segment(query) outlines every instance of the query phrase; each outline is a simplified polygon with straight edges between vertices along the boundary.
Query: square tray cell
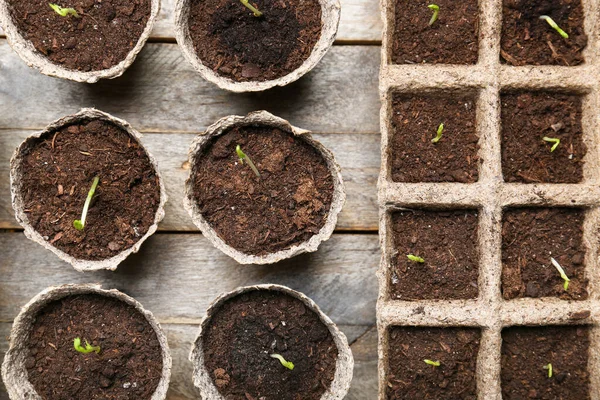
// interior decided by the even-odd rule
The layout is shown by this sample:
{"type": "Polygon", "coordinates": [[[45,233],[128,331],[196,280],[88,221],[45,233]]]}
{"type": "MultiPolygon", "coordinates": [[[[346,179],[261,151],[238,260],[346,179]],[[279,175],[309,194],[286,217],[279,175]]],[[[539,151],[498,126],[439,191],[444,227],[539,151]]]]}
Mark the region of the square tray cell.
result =
{"type": "Polygon", "coordinates": [[[475,299],[478,295],[479,257],[478,246],[478,212],[474,210],[442,211],[416,210],[403,210],[395,212],[391,215],[391,223],[394,251],[390,261],[392,270],[390,276],[390,298],[397,300],[475,299]],[[423,258],[424,262],[409,261],[408,254],[423,258]]]}
{"type": "Polygon", "coordinates": [[[452,182],[471,183],[477,181],[479,164],[478,153],[478,136],[476,132],[476,94],[457,94],[449,93],[444,95],[426,95],[396,94],[392,95],[392,137],[389,145],[392,180],[396,182],[452,182]],[[444,124],[442,138],[436,143],[432,143],[441,122],[444,124]]]}
{"type": "Polygon", "coordinates": [[[537,183],[580,183],[583,178],[583,158],[587,151],[583,142],[582,115],[582,100],[580,95],[548,92],[520,92],[501,94],[502,154],[502,169],[505,181],[510,182],[537,183]],[[551,151],[554,143],[545,141],[543,137],[560,139],[560,143],[555,150],[551,151]]]}
{"type": "Polygon", "coordinates": [[[434,2],[427,0],[395,0],[395,29],[391,41],[391,58],[393,64],[411,64],[420,63],[443,64],[476,64],[478,57],[478,34],[479,28],[477,0],[438,0],[434,2]],[[437,4],[440,8],[437,21],[429,25],[433,12],[427,6],[433,3],[437,4]]]}
{"type": "Polygon", "coordinates": [[[480,328],[400,327],[391,327],[389,331],[388,350],[388,361],[386,383],[387,400],[412,399],[448,399],[477,400],[476,377],[475,373],[481,335],[480,328]],[[441,363],[437,367],[424,363],[425,359],[441,363]]]}
{"type": "Polygon", "coordinates": [[[546,400],[584,400],[590,398],[589,388],[588,357],[588,351],[590,343],[589,334],[590,329],[585,326],[547,326],[545,327],[513,327],[502,330],[502,352],[501,383],[503,400],[531,399],[546,400]],[[552,364],[552,377],[548,377],[548,370],[543,367],[552,364]]]}
{"type": "Polygon", "coordinates": [[[587,37],[584,31],[584,14],[581,0],[543,0],[539,1],[523,0],[503,0],[503,21],[501,39],[501,62],[517,66],[524,65],[553,65],[574,66],[584,62],[582,51],[587,46],[587,37]],[[545,21],[539,18],[544,15],[549,17],[564,31],[568,34],[569,38],[564,38],[545,21]]]}
{"type": "Polygon", "coordinates": [[[588,298],[587,289],[588,282],[585,276],[585,248],[582,240],[585,211],[577,208],[516,208],[506,210],[503,217],[502,236],[502,291],[504,299],[511,299],[523,297],[558,297],[564,299],[582,300],[588,298]],[[566,292],[563,286],[564,282],[558,271],[551,263],[551,256],[561,265],[570,281],[566,292]]]}

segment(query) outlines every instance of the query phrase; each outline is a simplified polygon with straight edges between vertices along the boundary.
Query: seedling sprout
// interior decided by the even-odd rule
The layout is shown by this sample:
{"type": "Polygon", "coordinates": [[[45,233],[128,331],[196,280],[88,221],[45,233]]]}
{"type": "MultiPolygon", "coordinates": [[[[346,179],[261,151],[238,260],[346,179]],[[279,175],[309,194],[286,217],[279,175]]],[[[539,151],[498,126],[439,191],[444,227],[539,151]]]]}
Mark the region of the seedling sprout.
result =
{"type": "Polygon", "coordinates": [[[432,143],[438,143],[442,137],[444,128],[444,124],[442,123],[440,123],[439,128],[438,126],[436,137],[431,140],[432,143]]]}
{"type": "Polygon", "coordinates": [[[98,354],[101,350],[100,346],[91,346],[87,340],[85,340],[85,347],[81,346],[81,339],[78,337],[74,339],[74,346],[75,350],[81,353],[86,354],[93,352],[95,352],[98,354]]]}
{"type": "Polygon", "coordinates": [[[558,271],[561,277],[564,281],[564,290],[567,291],[569,284],[570,280],[567,276],[564,270],[561,266],[555,259],[551,257],[551,261],[554,266],[558,271]]]}
{"type": "Polygon", "coordinates": [[[77,18],[81,17],[80,16],[74,8],[64,8],[56,4],[50,3],[49,2],[49,6],[58,14],[63,17],[65,17],[70,14],[77,18]]]}
{"type": "Polygon", "coordinates": [[[569,38],[569,35],[559,27],[556,23],[551,17],[544,15],[543,15],[538,18],[544,20],[554,29],[564,38],[567,39],[569,38]]]}
{"type": "Polygon", "coordinates": [[[550,151],[552,152],[558,147],[560,143],[560,139],[557,138],[543,137],[543,140],[547,142],[554,143],[550,151]]]}
{"type": "Polygon", "coordinates": [[[425,359],[424,362],[429,365],[436,367],[438,367],[442,364],[438,361],[434,361],[427,359],[425,359]]]}
{"type": "Polygon", "coordinates": [[[250,158],[250,157],[245,154],[241,149],[240,145],[236,145],[236,152],[238,156],[241,163],[244,164],[244,159],[251,168],[256,175],[256,176],[260,178],[260,174],[259,172],[250,158]]]}
{"type": "Polygon", "coordinates": [[[241,3],[253,12],[253,14],[255,17],[259,17],[263,15],[264,14],[251,4],[250,5],[249,0],[240,0],[241,3]]]}
{"type": "Polygon", "coordinates": [[[78,230],[83,231],[85,224],[87,213],[92,199],[95,193],[96,188],[99,182],[99,177],[96,176],[93,181],[92,185],[88,193],[84,206],[82,213],[81,220],[75,220],[72,225],[78,230]]]}
{"type": "Polygon", "coordinates": [[[410,254],[406,257],[411,261],[420,263],[424,263],[425,260],[423,258],[410,254]]]}
{"type": "Polygon", "coordinates": [[[552,378],[553,372],[552,364],[550,363],[544,366],[543,365],[543,369],[548,370],[548,378],[552,378]]]}
{"type": "Polygon", "coordinates": [[[439,12],[439,6],[435,4],[432,4],[428,5],[428,8],[433,11],[433,14],[428,25],[431,26],[435,23],[438,18],[439,12]]]}
{"type": "Polygon", "coordinates": [[[295,369],[294,368],[294,364],[290,361],[286,361],[283,356],[282,356],[278,354],[270,354],[270,357],[275,358],[279,360],[282,366],[291,370],[295,369]]]}

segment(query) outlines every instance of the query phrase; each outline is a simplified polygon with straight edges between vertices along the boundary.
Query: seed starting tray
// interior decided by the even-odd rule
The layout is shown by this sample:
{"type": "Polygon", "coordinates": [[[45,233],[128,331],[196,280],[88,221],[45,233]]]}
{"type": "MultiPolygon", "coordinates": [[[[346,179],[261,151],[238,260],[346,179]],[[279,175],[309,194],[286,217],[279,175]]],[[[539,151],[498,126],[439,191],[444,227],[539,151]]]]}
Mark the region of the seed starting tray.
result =
{"type": "Polygon", "coordinates": [[[391,45],[393,40],[395,0],[380,0],[384,27],[380,81],[382,150],[382,163],[378,185],[378,199],[380,211],[380,242],[382,249],[381,265],[378,271],[379,289],[377,316],[379,339],[379,399],[386,399],[390,326],[478,327],[482,330],[476,369],[478,399],[501,399],[501,333],[503,328],[515,326],[586,325],[591,326],[588,370],[590,377],[589,393],[592,399],[600,399],[600,266],[598,262],[598,229],[600,223],[600,130],[598,113],[600,101],[600,73],[599,34],[600,0],[582,0],[585,15],[584,26],[589,42],[584,51],[585,62],[579,66],[510,66],[500,62],[500,44],[502,20],[502,0],[479,0],[479,57],[476,65],[409,64],[395,65],[391,63],[391,45]],[[470,300],[435,300],[409,301],[393,300],[390,295],[391,263],[395,252],[391,229],[391,216],[394,211],[405,208],[454,210],[463,209],[477,209],[479,215],[478,237],[479,259],[478,298],[470,300]],[[586,250],[585,267],[589,299],[580,301],[568,301],[557,298],[530,298],[504,300],[501,291],[502,260],[501,255],[503,209],[519,206],[562,206],[584,208],[583,241],[586,250]],[[479,177],[476,183],[398,183],[391,180],[390,140],[393,134],[392,117],[392,94],[463,94],[477,92],[476,113],[476,128],[479,139],[479,177]],[[582,113],[583,140],[587,148],[583,169],[583,181],[578,184],[547,184],[507,183],[503,180],[501,158],[500,94],[506,90],[553,90],[582,96],[582,113]]]}

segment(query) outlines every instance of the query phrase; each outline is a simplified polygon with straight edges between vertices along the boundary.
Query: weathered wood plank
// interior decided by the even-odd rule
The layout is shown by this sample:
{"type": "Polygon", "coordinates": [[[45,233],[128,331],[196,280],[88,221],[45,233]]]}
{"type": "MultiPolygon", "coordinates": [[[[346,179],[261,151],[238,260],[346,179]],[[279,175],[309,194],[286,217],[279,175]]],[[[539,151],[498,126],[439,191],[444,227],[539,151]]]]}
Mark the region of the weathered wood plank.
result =
{"type": "MultiPolygon", "coordinates": [[[[316,134],[315,137],[332,150],[341,166],[347,190],[347,202],[339,217],[337,230],[377,230],[378,222],[378,211],[376,199],[376,185],[380,162],[379,147],[379,134],[354,134],[316,134]]],[[[182,133],[160,134],[145,134],[143,142],[157,159],[164,178],[169,197],[166,207],[166,216],[158,229],[165,231],[197,231],[184,207],[182,203],[184,182],[188,175],[185,163],[189,145],[195,135],[182,133]]],[[[9,181],[9,160],[18,144],[34,131],[24,130],[0,130],[0,229],[16,229],[20,228],[14,217],[11,205],[9,181]]]]}
{"type": "Polygon", "coordinates": [[[149,43],[129,70],[120,78],[91,85],[85,85],[44,76],[29,68],[12,52],[5,40],[0,40],[0,106],[3,111],[0,117],[0,128],[40,129],[53,119],[77,111],[82,107],[94,107],[123,117],[142,132],[199,132],[220,118],[229,114],[245,114],[249,112],[264,109],[288,120],[295,125],[315,132],[336,133],[375,133],[379,131],[379,99],[378,94],[379,46],[335,46],[312,72],[300,80],[284,88],[275,88],[264,93],[242,94],[229,93],[202,79],[183,58],[176,44],[149,43]]]}
{"type": "MultiPolygon", "coordinates": [[[[340,41],[370,41],[377,42],[381,40],[382,25],[377,1],[373,0],[341,0],[342,7],[342,11],[339,29],[337,39],[340,41]]],[[[174,10],[175,0],[162,0],[161,11],[156,22],[152,33],[151,38],[155,40],[170,40],[174,39],[174,10]]],[[[0,27],[0,37],[5,35],[0,27]]]]}

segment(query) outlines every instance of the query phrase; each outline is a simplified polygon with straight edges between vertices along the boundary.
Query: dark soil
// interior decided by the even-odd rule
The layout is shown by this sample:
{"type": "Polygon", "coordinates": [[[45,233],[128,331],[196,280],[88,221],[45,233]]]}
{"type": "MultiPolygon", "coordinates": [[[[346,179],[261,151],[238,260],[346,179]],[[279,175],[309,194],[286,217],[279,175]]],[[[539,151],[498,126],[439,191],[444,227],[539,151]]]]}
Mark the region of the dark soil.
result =
{"type": "Polygon", "coordinates": [[[429,63],[434,64],[476,64],[478,56],[478,36],[479,28],[477,0],[440,0],[434,1],[440,8],[438,19],[431,27],[429,23],[433,13],[427,6],[434,2],[428,0],[397,0],[395,10],[395,30],[391,45],[392,61],[395,64],[429,63]]]}
{"type": "Polygon", "coordinates": [[[585,276],[585,248],[582,241],[584,214],[584,210],[571,208],[519,208],[506,210],[503,218],[502,239],[502,260],[503,264],[502,281],[502,292],[505,299],[511,299],[523,297],[559,297],[563,299],[582,300],[587,298],[587,287],[588,281],[585,276]],[[551,257],[557,260],[570,280],[567,292],[563,287],[564,281],[551,262],[551,257]]]}
{"type": "Polygon", "coordinates": [[[263,255],[283,250],[302,243],[319,232],[326,222],[332,202],[334,189],[333,179],[324,158],[317,150],[302,139],[294,137],[291,133],[267,126],[245,126],[232,129],[215,139],[199,153],[192,175],[194,188],[193,193],[201,213],[210,225],[227,244],[246,254],[263,255]],[[255,164],[260,174],[259,179],[248,165],[240,163],[235,150],[238,144],[255,164]]]}
{"type": "Polygon", "coordinates": [[[321,7],[318,0],[264,0],[250,1],[264,14],[260,17],[255,17],[252,12],[238,1],[226,0],[205,1],[199,0],[192,0],[189,17],[189,31],[196,52],[203,63],[220,75],[238,81],[263,81],[276,79],[284,76],[301,66],[311,53],[321,34],[321,7]]]}
{"type": "Polygon", "coordinates": [[[390,144],[392,180],[396,182],[450,182],[470,183],[478,181],[478,137],[476,133],[476,96],[429,96],[393,95],[392,127],[394,131],[390,144]],[[435,138],[440,123],[444,123],[443,137],[435,144],[430,141],[435,138]]]}
{"type": "Polygon", "coordinates": [[[536,399],[541,400],[583,400],[590,399],[588,366],[589,328],[582,326],[549,326],[545,327],[515,327],[502,330],[502,364],[501,375],[502,399],[507,400],[536,399]],[[543,369],[548,363],[552,364],[553,376],[549,379],[547,370],[543,369]]]}
{"type": "Polygon", "coordinates": [[[404,300],[469,299],[478,297],[479,254],[478,249],[478,213],[472,210],[450,211],[439,211],[407,210],[396,212],[392,215],[392,230],[395,254],[392,258],[392,270],[390,286],[392,299],[404,300]],[[411,261],[406,257],[410,254],[423,258],[425,263],[411,261]]]}
{"type": "Polygon", "coordinates": [[[160,188],[156,172],[143,148],[118,126],[102,120],[92,120],[85,122],[66,126],[35,139],[29,140],[25,148],[21,169],[23,176],[20,190],[28,220],[36,231],[57,248],[78,259],[95,260],[107,259],[133,246],[148,230],[153,223],[160,201],[160,188]],[[87,196],[96,175],[100,181],[88,212],[84,230],[80,231],[74,228],[73,221],[80,218],[87,196]]]}
{"type": "Polygon", "coordinates": [[[229,400],[279,399],[284,400],[319,400],[334,379],[338,351],[331,334],[315,312],[306,307],[300,300],[280,292],[257,290],[230,299],[213,315],[206,329],[203,344],[206,367],[220,393],[229,400]],[[271,358],[269,354],[279,354],[295,365],[293,371],[283,367],[277,359],[271,358]]]}
{"type": "Polygon", "coordinates": [[[587,46],[587,37],[584,31],[584,17],[583,8],[580,0],[503,0],[503,22],[501,40],[501,62],[517,66],[526,65],[562,65],[571,66],[578,65],[584,62],[582,51],[587,46]],[[570,36],[566,40],[544,20],[538,18],[543,15],[549,16],[570,36]]]}
{"type": "Polygon", "coordinates": [[[86,72],[107,69],[123,61],[137,43],[145,28],[151,13],[151,0],[62,0],[55,3],[64,8],[74,8],[79,14],[79,18],[69,15],[62,17],[49,7],[49,0],[8,0],[10,13],[15,24],[24,38],[30,41],[39,52],[47,56],[49,60],[68,69],[86,72]]]}
{"type": "Polygon", "coordinates": [[[162,371],[162,356],[160,344],[154,330],[144,316],[132,306],[110,297],[99,295],[78,295],[67,297],[51,303],[41,310],[37,316],[28,341],[29,354],[25,361],[28,376],[36,391],[45,400],[88,399],[117,400],[142,400],[151,398],[159,383],[162,371]],[[74,348],[74,340],[78,336],[85,348],[85,340],[101,349],[100,353],[79,353],[74,348]]]}
{"type": "Polygon", "coordinates": [[[477,400],[475,371],[481,334],[480,330],[475,328],[395,327],[391,327],[388,341],[389,360],[387,382],[387,400],[396,400],[435,399],[440,400],[477,400]],[[440,362],[440,366],[436,367],[426,364],[424,359],[440,362]]]}
{"type": "Polygon", "coordinates": [[[505,94],[501,95],[502,147],[502,168],[505,182],[539,183],[579,183],[583,178],[583,158],[588,150],[583,142],[581,97],[577,95],[554,93],[526,92],[505,94]],[[553,144],[543,141],[543,137],[556,138],[560,139],[560,143],[554,152],[550,151],[553,144]]]}

